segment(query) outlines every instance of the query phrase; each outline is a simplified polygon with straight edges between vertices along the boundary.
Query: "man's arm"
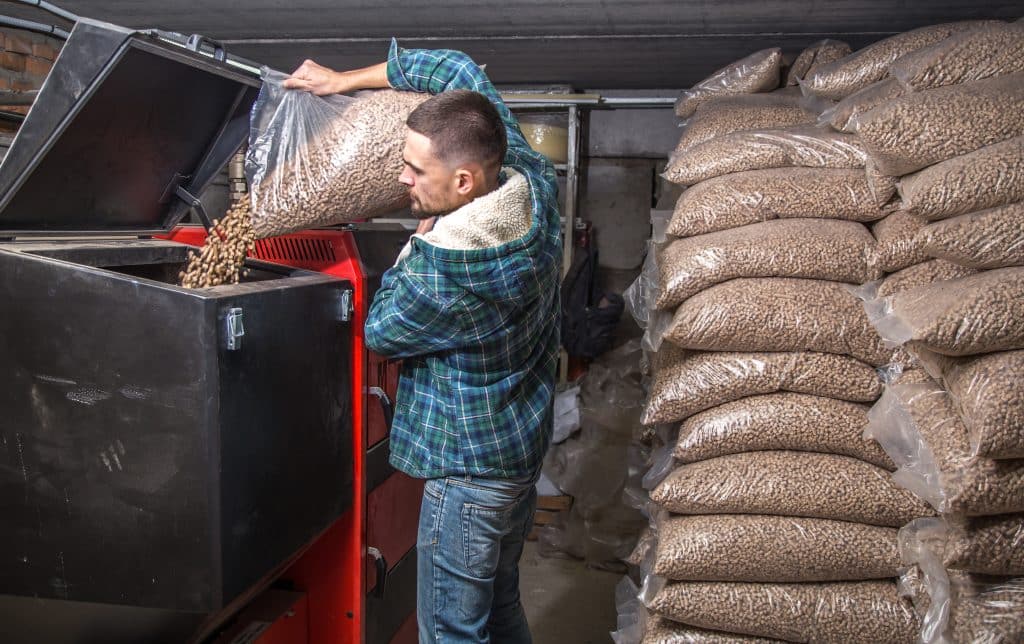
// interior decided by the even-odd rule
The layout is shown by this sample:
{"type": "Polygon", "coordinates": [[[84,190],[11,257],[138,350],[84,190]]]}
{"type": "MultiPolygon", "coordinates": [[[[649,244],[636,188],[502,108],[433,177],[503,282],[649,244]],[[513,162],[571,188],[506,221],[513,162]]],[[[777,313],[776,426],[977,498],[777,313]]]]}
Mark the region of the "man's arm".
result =
{"type": "Polygon", "coordinates": [[[346,93],[362,89],[379,89],[388,88],[387,63],[382,63],[350,71],[335,71],[307,59],[283,84],[284,88],[308,91],[318,96],[341,93],[346,93]]]}

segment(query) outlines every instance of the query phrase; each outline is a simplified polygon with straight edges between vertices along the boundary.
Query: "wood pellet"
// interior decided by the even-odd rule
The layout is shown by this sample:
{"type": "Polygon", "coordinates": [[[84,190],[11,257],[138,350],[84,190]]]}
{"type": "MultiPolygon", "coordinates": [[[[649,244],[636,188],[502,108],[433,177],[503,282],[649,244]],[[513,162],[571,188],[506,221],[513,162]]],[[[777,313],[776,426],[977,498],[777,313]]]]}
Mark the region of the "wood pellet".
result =
{"type": "Polygon", "coordinates": [[[866,154],[856,137],[852,135],[811,126],[795,126],[790,128],[759,130],[743,130],[708,140],[673,155],[663,175],[667,181],[684,185],[692,185],[721,175],[752,170],[788,167],[843,168],[864,168],[866,154]]]}
{"type": "Polygon", "coordinates": [[[644,425],[680,421],[698,412],[748,396],[785,391],[823,396],[858,402],[872,402],[881,394],[881,385],[874,368],[849,356],[809,352],[785,353],[781,352],[757,353],[687,352],[664,342],[656,357],[654,378],[642,418],[644,425]]]}
{"type": "Polygon", "coordinates": [[[1024,201],[936,222],[922,228],[916,237],[923,252],[929,256],[974,269],[991,269],[1024,265],[1024,201]]]}
{"type": "Polygon", "coordinates": [[[879,220],[892,210],[875,205],[864,170],[854,169],[804,168],[778,168],[734,173],[721,176],[700,183],[685,191],[677,201],[668,229],[670,235],[685,237],[719,231],[774,219],[793,218],[825,218],[865,222],[879,220]]]}
{"type": "Polygon", "coordinates": [[[850,55],[853,51],[848,44],[842,41],[831,39],[824,39],[808,46],[798,55],[788,69],[786,82],[786,86],[795,86],[801,80],[818,68],[850,55]]]}
{"type": "Polygon", "coordinates": [[[868,422],[868,406],[838,399],[786,392],[748,397],[718,406],[687,418],[680,426],[678,440],[672,455],[680,462],[689,463],[725,455],[754,451],[789,450],[839,454],[863,460],[889,470],[895,470],[893,462],[875,441],[862,437],[868,422]]]}
{"type": "Polygon", "coordinates": [[[659,309],[670,309],[713,285],[742,277],[799,277],[859,284],[878,279],[881,275],[875,260],[876,244],[865,226],[857,222],[817,219],[789,219],[770,221],[672,241],[659,254],[660,291],[655,306],[659,309]]]}
{"type": "Polygon", "coordinates": [[[682,94],[675,104],[674,109],[677,116],[684,118],[691,116],[700,106],[717,97],[734,94],[746,94],[771,91],[779,87],[782,50],[776,47],[755,52],[720,69],[682,94]]]}
{"type": "Polygon", "coordinates": [[[668,618],[703,628],[736,632],[797,642],[830,642],[854,644],[911,644],[917,641],[921,622],[909,603],[897,596],[896,585],[890,581],[861,581],[857,582],[792,583],[775,584],[736,582],[675,582],[669,584],[653,598],[651,609],[668,618]]]}
{"type": "Polygon", "coordinates": [[[783,644],[782,640],[770,639],[696,628],[655,615],[650,615],[647,619],[643,637],[640,644],[783,644]]]}
{"type": "Polygon", "coordinates": [[[907,88],[916,91],[966,82],[1024,71],[1024,24],[992,22],[951,36],[935,44],[902,57],[891,66],[890,74],[907,88]]]}
{"type": "Polygon", "coordinates": [[[743,130],[780,128],[789,126],[813,124],[817,119],[817,115],[801,106],[799,93],[793,90],[779,90],[768,93],[717,97],[704,103],[685,121],[682,135],[675,150],[677,154],[693,146],[720,136],[743,130]]]}
{"type": "Polygon", "coordinates": [[[929,221],[939,220],[1024,200],[1024,137],[1018,136],[939,163],[901,179],[899,189],[903,209],[916,214],[929,221]]]}
{"type": "Polygon", "coordinates": [[[184,269],[179,275],[181,286],[188,288],[207,288],[230,283],[237,284],[240,280],[241,274],[247,254],[254,250],[256,237],[252,227],[249,199],[242,199],[229,207],[223,219],[214,221],[203,247],[197,252],[190,249],[188,260],[184,269]]]}
{"type": "Polygon", "coordinates": [[[658,540],[654,561],[654,574],[673,580],[718,581],[802,582],[855,580],[890,578],[897,576],[901,564],[895,528],[813,518],[754,515],[700,515],[696,516],[672,516],[658,525],[658,540]]]}
{"type": "Polygon", "coordinates": [[[892,359],[892,348],[884,345],[882,338],[872,326],[861,302],[846,285],[837,282],[791,278],[740,278],[713,286],[691,297],[679,306],[664,339],[685,349],[719,351],[810,351],[848,355],[875,366],[886,364],[892,359]]]}
{"type": "Polygon", "coordinates": [[[680,514],[759,514],[818,518],[893,527],[899,527],[913,519],[934,514],[925,502],[898,485],[888,471],[866,462],[840,455],[790,451],[763,451],[729,455],[680,466],[668,475],[651,493],[651,499],[669,511],[680,514]]]}
{"type": "Polygon", "coordinates": [[[293,159],[286,159],[250,186],[253,209],[253,225],[258,239],[309,228],[347,222],[395,211],[408,203],[408,189],[397,181],[403,169],[402,156],[406,129],[405,121],[412,110],[428,98],[427,94],[382,90],[361,94],[322,131],[311,134],[293,159]]]}
{"type": "Polygon", "coordinates": [[[923,250],[923,241],[916,238],[917,234],[928,222],[910,212],[898,211],[873,224],[871,230],[877,242],[876,249],[877,266],[886,272],[892,273],[928,260],[929,256],[923,250]]]}
{"type": "Polygon", "coordinates": [[[1024,514],[1011,514],[986,517],[978,517],[956,523],[949,528],[943,554],[943,564],[950,569],[993,575],[1024,575],[1024,514]]]}
{"type": "Polygon", "coordinates": [[[828,123],[837,130],[850,133],[854,132],[855,117],[876,107],[890,100],[903,96],[906,92],[905,88],[894,79],[888,78],[872,84],[848,96],[823,112],[821,116],[821,120],[828,123]]]}
{"type": "Polygon", "coordinates": [[[936,259],[922,262],[898,271],[886,277],[879,286],[877,294],[880,297],[885,297],[938,282],[953,280],[976,274],[978,271],[974,269],[943,260],[936,259]]]}
{"type": "Polygon", "coordinates": [[[937,42],[956,32],[966,30],[985,23],[984,21],[966,21],[927,26],[898,34],[876,42],[832,63],[821,66],[804,79],[800,86],[805,92],[828,99],[839,100],[887,76],[891,64],[904,55],[937,42]]]}
{"type": "Polygon", "coordinates": [[[1024,134],[1024,74],[1016,74],[911,93],[885,103],[857,117],[855,128],[870,157],[880,172],[894,176],[905,175],[936,163],[1024,134]]]}

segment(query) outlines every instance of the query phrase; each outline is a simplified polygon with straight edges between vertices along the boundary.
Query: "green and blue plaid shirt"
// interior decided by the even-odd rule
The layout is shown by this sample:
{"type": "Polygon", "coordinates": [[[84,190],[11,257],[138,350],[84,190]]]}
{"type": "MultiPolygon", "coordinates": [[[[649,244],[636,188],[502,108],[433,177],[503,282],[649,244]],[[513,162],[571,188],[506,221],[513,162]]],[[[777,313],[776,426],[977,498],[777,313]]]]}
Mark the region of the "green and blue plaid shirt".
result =
{"type": "Polygon", "coordinates": [[[388,81],[394,89],[435,94],[456,88],[478,91],[494,103],[506,126],[509,148],[503,164],[525,175],[531,190],[532,224],[526,236],[500,246],[477,250],[447,250],[413,237],[411,253],[386,273],[371,305],[365,328],[366,346],[383,356],[404,359],[391,436],[391,464],[401,471],[419,478],[472,475],[511,478],[536,474],[552,437],[552,406],[559,341],[561,246],[556,177],[550,161],[530,148],[514,118],[483,71],[464,53],[450,50],[403,50],[393,39],[387,62],[388,81]]]}

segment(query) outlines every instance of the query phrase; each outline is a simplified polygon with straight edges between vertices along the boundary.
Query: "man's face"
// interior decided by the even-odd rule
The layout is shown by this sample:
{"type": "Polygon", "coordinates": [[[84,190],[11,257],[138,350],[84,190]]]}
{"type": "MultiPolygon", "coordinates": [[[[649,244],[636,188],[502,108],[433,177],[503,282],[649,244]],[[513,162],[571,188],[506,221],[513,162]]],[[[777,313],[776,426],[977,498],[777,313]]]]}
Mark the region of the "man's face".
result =
{"type": "Polygon", "coordinates": [[[455,210],[467,201],[457,193],[458,182],[455,170],[439,159],[433,153],[430,139],[420,133],[410,130],[406,137],[404,149],[404,169],[398,181],[408,187],[411,200],[411,210],[414,216],[424,219],[437,215],[445,215],[455,210]]]}

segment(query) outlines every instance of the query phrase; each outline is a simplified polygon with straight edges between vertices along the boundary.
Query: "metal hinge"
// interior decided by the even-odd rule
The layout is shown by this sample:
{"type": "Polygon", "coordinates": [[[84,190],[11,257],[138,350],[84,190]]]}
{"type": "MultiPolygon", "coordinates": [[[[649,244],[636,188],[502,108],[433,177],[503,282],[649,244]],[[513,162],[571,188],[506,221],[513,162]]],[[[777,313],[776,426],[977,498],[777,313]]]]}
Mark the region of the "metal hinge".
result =
{"type": "Polygon", "coordinates": [[[353,293],[352,289],[346,289],[341,292],[339,304],[339,319],[344,322],[350,321],[354,312],[353,293]]]}
{"type": "Polygon", "coordinates": [[[224,318],[224,332],[225,348],[230,351],[241,349],[242,343],[242,338],[245,334],[243,319],[243,308],[234,307],[226,310],[224,318]]]}

